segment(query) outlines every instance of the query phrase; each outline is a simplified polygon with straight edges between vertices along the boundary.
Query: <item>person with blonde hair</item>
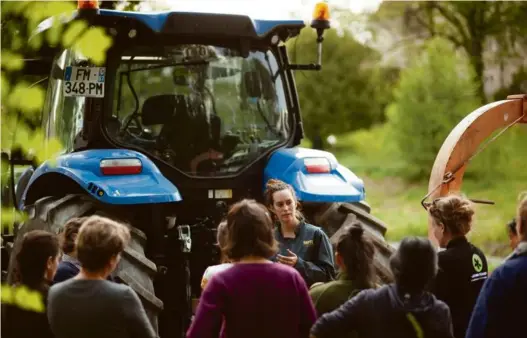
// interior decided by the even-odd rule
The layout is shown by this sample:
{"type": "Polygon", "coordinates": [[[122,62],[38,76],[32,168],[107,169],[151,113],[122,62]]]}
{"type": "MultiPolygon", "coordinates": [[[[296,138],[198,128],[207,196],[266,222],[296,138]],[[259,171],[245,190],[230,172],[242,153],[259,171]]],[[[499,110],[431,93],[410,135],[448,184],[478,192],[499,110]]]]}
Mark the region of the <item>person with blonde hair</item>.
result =
{"type": "Polygon", "coordinates": [[[466,198],[453,194],[433,201],[427,210],[432,220],[433,233],[438,242],[440,247],[446,249],[438,253],[438,262],[439,270],[436,278],[432,285],[432,290],[436,297],[446,303],[450,308],[455,337],[464,337],[473,308],[479,293],[488,275],[488,267],[486,258],[482,251],[467,240],[467,235],[471,229],[474,212],[472,202],[466,198]]]}
{"type": "Polygon", "coordinates": [[[203,275],[201,282],[201,286],[202,290],[205,288],[208,282],[213,276],[219,272],[229,268],[233,265],[226,256],[224,252],[224,249],[226,245],[227,234],[226,225],[227,225],[226,221],[222,221],[219,225],[217,229],[217,240],[218,246],[220,250],[221,259],[220,260],[220,264],[215,265],[207,267],[203,275]]]}
{"type": "Polygon", "coordinates": [[[112,282],[107,280],[108,276],[114,271],[120,261],[121,255],[130,240],[130,231],[125,225],[104,217],[96,216],[91,216],[85,220],[80,228],[75,242],[77,258],[81,265],[80,272],[74,277],[51,287],[49,293],[49,306],[48,317],[51,328],[56,338],[90,338],[94,337],[103,338],[125,338],[138,337],[155,338],[156,334],[151,325],[137,294],[129,286],[112,282]]]}

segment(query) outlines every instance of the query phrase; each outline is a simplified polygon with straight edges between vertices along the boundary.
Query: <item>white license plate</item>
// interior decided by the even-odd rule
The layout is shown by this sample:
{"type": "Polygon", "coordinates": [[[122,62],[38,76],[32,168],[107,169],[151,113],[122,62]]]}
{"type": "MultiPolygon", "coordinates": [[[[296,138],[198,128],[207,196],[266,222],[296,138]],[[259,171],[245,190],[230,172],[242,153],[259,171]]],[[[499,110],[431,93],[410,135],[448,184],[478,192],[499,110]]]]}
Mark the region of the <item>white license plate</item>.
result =
{"type": "Polygon", "coordinates": [[[104,97],[105,67],[66,67],[64,75],[64,83],[63,87],[65,96],[79,96],[100,98],[104,97]]]}

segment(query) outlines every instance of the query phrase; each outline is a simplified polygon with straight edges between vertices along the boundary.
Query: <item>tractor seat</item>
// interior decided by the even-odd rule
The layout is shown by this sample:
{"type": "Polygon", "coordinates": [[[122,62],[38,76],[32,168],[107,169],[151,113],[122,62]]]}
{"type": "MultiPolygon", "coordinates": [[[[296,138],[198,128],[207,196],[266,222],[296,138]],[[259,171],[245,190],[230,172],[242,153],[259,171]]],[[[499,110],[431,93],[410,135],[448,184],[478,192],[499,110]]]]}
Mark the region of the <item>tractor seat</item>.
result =
{"type": "Polygon", "coordinates": [[[142,123],[147,126],[162,124],[168,124],[176,112],[177,113],[187,113],[188,110],[186,97],[182,95],[164,94],[147,98],[143,104],[141,112],[142,123]]]}

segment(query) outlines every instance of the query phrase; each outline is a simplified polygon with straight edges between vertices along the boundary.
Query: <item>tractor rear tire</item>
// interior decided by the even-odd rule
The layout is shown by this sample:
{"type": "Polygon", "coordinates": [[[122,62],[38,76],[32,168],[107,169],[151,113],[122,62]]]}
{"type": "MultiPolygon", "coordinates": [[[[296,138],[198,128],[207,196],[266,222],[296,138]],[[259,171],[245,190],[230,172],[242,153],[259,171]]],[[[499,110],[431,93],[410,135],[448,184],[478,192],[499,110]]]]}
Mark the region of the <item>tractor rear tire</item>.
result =
{"type": "MultiPolygon", "coordinates": [[[[26,208],[29,217],[19,228],[15,238],[12,252],[10,256],[7,279],[9,284],[14,283],[14,260],[24,234],[33,230],[42,230],[57,234],[68,220],[74,217],[79,217],[97,214],[119,221],[125,221],[98,209],[97,205],[89,197],[81,195],[67,195],[63,197],[45,197],[38,200],[26,208]]],[[[158,332],[158,315],[163,309],[163,302],[155,296],[153,283],[153,279],[157,272],[157,266],[145,256],[146,235],[139,229],[130,225],[132,223],[124,222],[130,230],[131,236],[130,242],[123,252],[120,262],[112,275],[114,279],[131,287],[137,294],[141,300],[148,317],[157,335],[158,332]]]]}
{"type": "Polygon", "coordinates": [[[318,206],[316,210],[312,215],[314,223],[319,226],[325,231],[334,247],[338,238],[346,226],[356,222],[360,223],[366,231],[376,248],[376,253],[374,259],[374,264],[379,281],[379,283],[389,283],[393,281],[393,276],[389,267],[389,259],[395,249],[386,242],[384,236],[387,229],[385,223],[368,213],[370,209],[369,205],[362,203],[326,203],[318,206]]]}

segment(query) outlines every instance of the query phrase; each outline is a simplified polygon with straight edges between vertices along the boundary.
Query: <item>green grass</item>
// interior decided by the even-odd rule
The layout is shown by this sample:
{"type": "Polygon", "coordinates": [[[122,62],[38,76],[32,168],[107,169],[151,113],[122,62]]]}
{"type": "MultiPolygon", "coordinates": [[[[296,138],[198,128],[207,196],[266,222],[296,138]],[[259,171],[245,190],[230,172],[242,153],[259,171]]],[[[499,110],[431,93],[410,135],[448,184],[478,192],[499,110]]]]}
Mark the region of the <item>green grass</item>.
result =
{"type": "MultiPolygon", "coordinates": [[[[428,223],[427,214],[420,202],[428,190],[428,180],[410,183],[404,179],[406,170],[404,162],[396,157],[393,145],[388,141],[383,125],[368,131],[362,131],[340,136],[336,147],[328,150],[334,153],[341,164],[345,165],[365,181],[366,199],[372,208],[372,214],[384,221],[388,225],[387,241],[398,241],[409,235],[428,236],[428,223]]],[[[462,192],[470,198],[493,200],[495,205],[476,204],[476,212],[471,231],[468,236],[471,241],[482,249],[487,255],[504,257],[510,253],[505,225],[515,214],[518,195],[527,189],[527,178],[524,170],[508,163],[493,165],[493,169],[485,170],[489,158],[481,158],[470,165],[465,176],[462,192]],[[496,167],[500,168],[500,173],[494,173],[496,167]]],[[[517,153],[518,158],[527,158],[517,153]]]]}

